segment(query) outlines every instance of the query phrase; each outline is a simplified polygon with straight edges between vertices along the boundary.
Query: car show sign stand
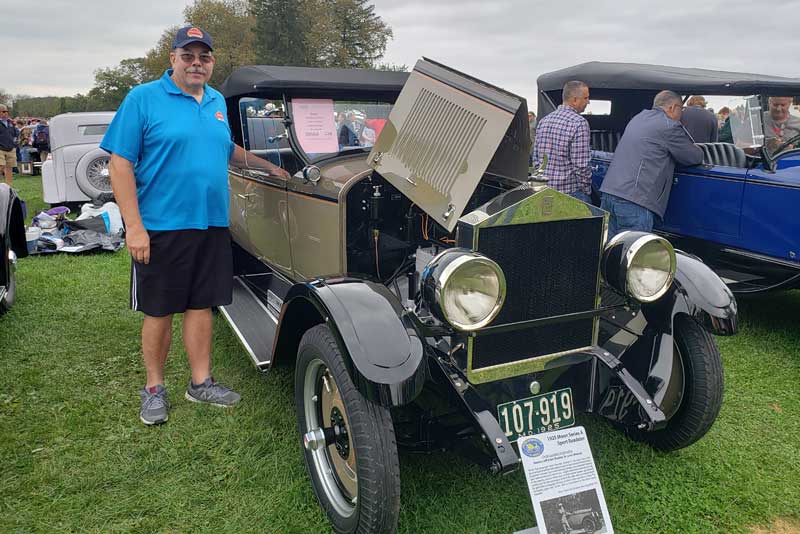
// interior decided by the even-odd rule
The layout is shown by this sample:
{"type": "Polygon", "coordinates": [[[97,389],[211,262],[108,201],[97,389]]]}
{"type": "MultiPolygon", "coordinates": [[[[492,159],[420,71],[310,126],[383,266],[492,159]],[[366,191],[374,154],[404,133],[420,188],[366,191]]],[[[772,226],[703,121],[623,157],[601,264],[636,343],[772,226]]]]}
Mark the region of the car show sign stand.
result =
{"type": "Polygon", "coordinates": [[[613,534],[613,529],[599,478],[584,427],[574,427],[567,429],[520,437],[517,441],[538,527],[535,531],[526,529],[525,533],[554,534],[570,533],[613,534]]]}

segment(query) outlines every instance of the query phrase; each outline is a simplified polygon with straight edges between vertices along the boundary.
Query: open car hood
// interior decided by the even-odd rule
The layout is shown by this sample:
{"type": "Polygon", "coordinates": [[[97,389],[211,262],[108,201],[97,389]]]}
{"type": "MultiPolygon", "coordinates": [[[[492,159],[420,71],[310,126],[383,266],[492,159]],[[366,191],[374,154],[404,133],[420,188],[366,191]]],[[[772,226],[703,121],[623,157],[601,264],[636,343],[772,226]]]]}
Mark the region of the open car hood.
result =
{"type": "Polygon", "coordinates": [[[524,99],[430,60],[419,60],[404,86],[368,159],[370,166],[450,232],[454,229],[477,185],[485,173],[522,182],[527,179],[530,140],[526,103],[524,99]]]}

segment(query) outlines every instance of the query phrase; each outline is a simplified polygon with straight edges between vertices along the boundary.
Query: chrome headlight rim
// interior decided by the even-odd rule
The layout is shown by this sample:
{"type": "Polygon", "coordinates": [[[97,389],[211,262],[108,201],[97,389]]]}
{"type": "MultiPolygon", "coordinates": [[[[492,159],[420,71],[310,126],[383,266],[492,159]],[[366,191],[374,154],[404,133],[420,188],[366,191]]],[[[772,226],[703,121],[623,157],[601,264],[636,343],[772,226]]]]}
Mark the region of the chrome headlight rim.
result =
{"type": "Polygon", "coordinates": [[[662,237],[654,234],[645,234],[634,241],[628,249],[625,255],[625,276],[627,293],[638,301],[647,303],[656,301],[663,297],[672,285],[676,269],[676,254],[674,248],[669,241],[662,237]],[[669,255],[670,267],[667,273],[667,277],[663,285],[660,290],[651,295],[634,295],[630,289],[630,274],[632,270],[633,263],[638,253],[646,246],[654,242],[660,244],[669,255]]]}
{"type": "Polygon", "coordinates": [[[464,332],[470,332],[481,329],[489,324],[496,318],[503,306],[506,295],[506,281],[503,271],[497,263],[484,255],[464,249],[449,249],[437,255],[426,267],[423,272],[423,286],[427,286],[428,290],[422,294],[428,296],[428,303],[435,316],[455,329],[464,332]],[[477,262],[491,270],[497,279],[498,289],[497,296],[490,312],[482,320],[472,323],[463,323],[452,316],[444,304],[448,289],[456,273],[466,266],[477,262]]]}
{"type": "Polygon", "coordinates": [[[677,259],[675,249],[667,239],[651,233],[638,231],[624,231],[616,235],[607,242],[604,248],[601,270],[603,278],[607,284],[623,294],[640,302],[647,303],[656,301],[663,297],[671,288],[677,266],[677,259]],[[643,248],[654,243],[659,244],[668,255],[669,267],[667,271],[660,269],[666,276],[663,284],[659,290],[649,295],[636,294],[632,287],[631,276],[636,258],[643,248]]]}

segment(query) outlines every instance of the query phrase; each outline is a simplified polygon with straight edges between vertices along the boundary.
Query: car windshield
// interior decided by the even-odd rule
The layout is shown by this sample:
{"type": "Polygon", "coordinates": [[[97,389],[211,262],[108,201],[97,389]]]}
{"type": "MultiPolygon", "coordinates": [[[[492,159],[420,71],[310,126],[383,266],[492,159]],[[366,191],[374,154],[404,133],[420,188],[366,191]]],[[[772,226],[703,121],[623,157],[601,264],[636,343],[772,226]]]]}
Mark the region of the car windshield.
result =
{"type": "MultiPolygon", "coordinates": [[[[711,95],[704,97],[707,103],[707,109],[716,113],[719,126],[719,141],[731,143],[743,149],[754,148],[764,146],[773,155],[789,140],[800,133],[800,96],[764,96],[760,95],[740,96],[729,96],[711,95]]],[[[790,146],[782,149],[794,148],[790,146]]]]}
{"type": "Polygon", "coordinates": [[[290,109],[293,123],[293,134],[297,143],[310,161],[316,161],[341,153],[368,150],[374,145],[387,120],[393,104],[385,101],[306,98],[295,98],[290,101],[290,109]]]}

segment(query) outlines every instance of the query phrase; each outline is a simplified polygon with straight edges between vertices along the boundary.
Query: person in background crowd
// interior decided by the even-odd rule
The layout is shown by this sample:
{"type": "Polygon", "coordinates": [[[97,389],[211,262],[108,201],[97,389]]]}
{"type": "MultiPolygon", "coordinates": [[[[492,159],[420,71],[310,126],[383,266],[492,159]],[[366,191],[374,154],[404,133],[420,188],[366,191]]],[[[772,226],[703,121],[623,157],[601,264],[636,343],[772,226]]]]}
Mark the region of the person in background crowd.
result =
{"type": "Polygon", "coordinates": [[[536,129],[533,162],[533,166],[539,166],[546,156],[547,161],[544,173],[550,187],[586,202],[591,203],[590,132],[588,122],[580,115],[589,103],[589,88],[583,81],[568,81],[562,89],[562,104],[553,112],[544,117],[538,124],[536,129]]]}
{"type": "Polygon", "coordinates": [[[359,136],[361,128],[354,111],[347,112],[347,119],[342,125],[339,131],[339,145],[343,147],[354,146],[359,146],[359,136]]]}
{"type": "Polygon", "coordinates": [[[370,147],[374,146],[377,136],[375,130],[369,127],[367,124],[366,115],[361,130],[359,137],[359,142],[360,146],[366,147],[370,147]]]}
{"type": "Polygon", "coordinates": [[[777,147],[800,133],[800,118],[790,114],[790,107],[792,103],[792,97],[786,97],[774,96],[768,98],[769,110],[764,115],[764,135],[768,145],[774,151],[777,147]]]}
{"type": "Polygon", "coordinates": [[[22,134],[25,124],[22,119],[15,120],[15,124],[17,135],[15,140],[17,160],[18,165],[22,160],[22,149],[23,143],[22,134]]]}
{"type": "Polygon", "coordinates": [[[39,161],[43,163],[45,162],[50,151],[50,146],[49,127],[46,121],[38,121],[36,126],[32,133],[32,140],[33,146],[37,149],[39,156],[39,161]]]}
{"type": "Polygon", "coordinates": [[[730,121],[730,110],[727,106],[720,109],[718,116],[719,124],[718,137],[718,142],[733,143],[732,131],[730,121]]]}
{"type": "Polygon", "coordinates": [[[0,103],[0,171],[4,176],[5,183],[10,186],[12,183],[12,169],[17,166],[16,147],[16,141],[17,135],[15,126],[9,115],[8,109],[6,105],[0,103]]]}
{"type": "Polygon", "coordinates": [[[692,140],[696,143],[704,143],[717,142],[718,136],[718,128],[717,121],[713,113],[706,109],[706,101],[704,97],[699,95],[694,95],[689,98],[681,116],[681,122],[692,140]]]}
{"type": "Polygon", "coordinates": [[[169,404],[164,381],[164,366],[170,349],[173,314],[183,313],[183,340],[192,374],[184,396],[188,400],[226,408],[237,404],[241,398],[239,394],[215,381],[211,373],[212,307],[232,303],[232,255],[229,230],[228,163],[241,167],[256,167],[287,180],[288,172],[232,143],[224,97],[206,84],[212,75],[215,62],[211,37],[198,27],[185,27],[177,31],[169,57],[171,68],[160,79],[133,88],[124,99],[99,146],[111,154],[110,173],[112,187],[126,226],[126,243],[132,258],[131,303],[133,309],[145,313],[142,329],[142,349],[147,382],[140,392],[141,403],[140,420],[147,425],[163,423],[168,419],[169,404]]]}
{"type": "Polygon", "coordinates": [[[652,231],[655,216],[663,217],[670,194],[675,163],[686,165],[697,165],[703,162],[703,151],[692,142],[680,121],[683,110],[681,97],[672,91],[661,91],[655,97],[652,109],[642,111],[630,120],[617,147],[601,187],[601,208],[610,213],[608,238],[612,237],[625,230],[652,231]]]}

